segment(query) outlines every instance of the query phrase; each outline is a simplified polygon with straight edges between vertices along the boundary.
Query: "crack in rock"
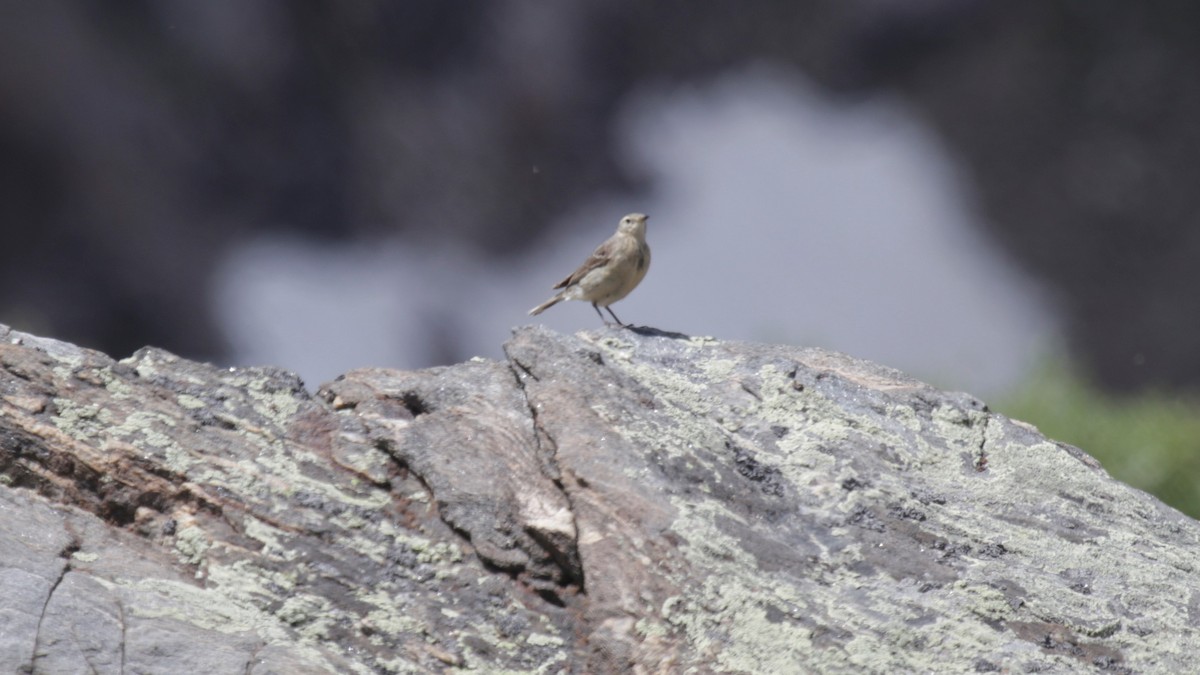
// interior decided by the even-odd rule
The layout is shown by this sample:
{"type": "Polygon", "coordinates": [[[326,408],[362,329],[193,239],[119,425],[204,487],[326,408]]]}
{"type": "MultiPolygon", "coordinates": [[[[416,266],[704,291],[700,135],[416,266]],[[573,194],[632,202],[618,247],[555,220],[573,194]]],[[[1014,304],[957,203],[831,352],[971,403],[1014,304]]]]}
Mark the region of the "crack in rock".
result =
{"type": "Polygon", "coordinates": [[[59,556],[63,560],[57,576],[46,595],[46,599],[41,609],[33,643],[33,653],[30,661],[34,666],[36,672],[36,663],[38,656],[38,646],[41,642],[43,627],[47,612],[55,593],[67,575],[72,570],[71,561],[72,555],[81,549],[81,543],[77,536],[65,522],[64,527],[70,539],[66,546],[60,551],[59,556]]]}

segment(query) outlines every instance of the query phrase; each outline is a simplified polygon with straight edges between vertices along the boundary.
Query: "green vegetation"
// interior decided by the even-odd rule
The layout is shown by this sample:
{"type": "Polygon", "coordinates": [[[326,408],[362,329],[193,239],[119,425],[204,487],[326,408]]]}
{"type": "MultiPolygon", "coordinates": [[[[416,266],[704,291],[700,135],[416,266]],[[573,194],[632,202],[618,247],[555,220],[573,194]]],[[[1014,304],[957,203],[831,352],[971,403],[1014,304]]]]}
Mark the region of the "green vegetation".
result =
{"type": "Polygon", "coordinates": [[[1081,448],[1100,461],[1112,476],[1155,495],[1165,502],[1194,518],[1200,518],[1200,397],[1151,391],[1122,397],[1102,391],[1061,361],[1050,361],[1013,395],[997,402],[994,409],[1008,416],[1034,424],[1049,437],[1081,448]]]}

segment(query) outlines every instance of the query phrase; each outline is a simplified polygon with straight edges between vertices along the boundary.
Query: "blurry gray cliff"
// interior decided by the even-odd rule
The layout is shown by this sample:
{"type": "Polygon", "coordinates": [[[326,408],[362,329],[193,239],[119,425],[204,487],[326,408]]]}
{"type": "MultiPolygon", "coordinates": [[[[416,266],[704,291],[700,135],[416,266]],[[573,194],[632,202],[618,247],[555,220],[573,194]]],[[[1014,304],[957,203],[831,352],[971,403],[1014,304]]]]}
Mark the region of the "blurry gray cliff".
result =
{"type": "Polygon", "coordinates": [[[1050,441],[1029,426],[993,413],[969,395],[939,391],[885,367],[822,350],[712,340],[645,329],[610,329],[567,336],[536,327],[516,330],[501,360],[480,359],[422,371],[358,370],[309,393],[292,373],[266,368],[217,368],[147,347],[124,359],[0,328],[0,671],[17,673],[608,673],[1189,672],[1200,644],[1200,524],[1110,477],[1083,451],[1050,441]]]}
{"type": "Polygon", "coordinates": [[[624,94],[652,82],[701,82],[728,68],[751,62],[776,63],[802,71],[832,94],[850,99],[884,91],[899,93],[967,166],[993,239],[1052,294],[1064,317],[1072,346],[1105,384],[1128,389],[1149,383],[1195,386],[1200,380],[1198,329],[1200,166],[1199,4],[1175,1],[1153,3],[965,0],[640,3],[626,0],[456,2],[250,3],[224,0],[107,5],[79,2],[27,3],[5,8],[0,26],[0,199],[5,240],[0,249],[0,320],[121,355],[152,343],[192,357],[222,359],[228,348],[207,307],[214,262],[232,245],[266,231],[334,241],[391,233],[468,242],[501,262],[570,207],[600,192],[651,190],[653,182],[613,161],[612,119],[624,94]]]}

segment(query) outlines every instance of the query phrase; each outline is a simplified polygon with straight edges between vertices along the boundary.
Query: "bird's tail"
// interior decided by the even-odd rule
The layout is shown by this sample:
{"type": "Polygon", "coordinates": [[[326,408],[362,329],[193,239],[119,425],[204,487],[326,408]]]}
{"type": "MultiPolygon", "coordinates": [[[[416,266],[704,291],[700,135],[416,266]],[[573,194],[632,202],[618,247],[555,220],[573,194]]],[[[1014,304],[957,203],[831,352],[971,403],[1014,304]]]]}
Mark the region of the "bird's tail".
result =
{"type": "Polygon", "coordinates": [[[534,308],[529,311],[529,315],[537,315],[559,302],[564,298],[560,295],[556,295],[545,302],[534,308]]]}

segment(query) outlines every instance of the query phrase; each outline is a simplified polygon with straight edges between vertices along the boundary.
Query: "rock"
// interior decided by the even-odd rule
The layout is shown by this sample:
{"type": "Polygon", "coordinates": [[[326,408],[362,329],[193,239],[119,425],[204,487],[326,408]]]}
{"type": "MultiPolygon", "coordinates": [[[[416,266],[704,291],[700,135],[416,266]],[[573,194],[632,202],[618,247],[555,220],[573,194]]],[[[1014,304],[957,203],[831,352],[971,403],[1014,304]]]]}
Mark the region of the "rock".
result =
{"type": "Polygon", "coordinates": [[[0,327],[0,671],[7,672],[492,672],[897,672],[1042,671],[1184,672],[1191,668],[1200,632],[1200,525],[1106,474],[1089,456],[999,415],[968,395],[942,392],[881,366],[822,350],[725,342],[646,329],[608,329],[566,337],[540,328],[520,328],[506,345],[507,363],[482,360],[416,372],[360,369],[310,394],[293,374],[270,368],[217,368],[146,348],[123,360],[0,327]]]}

